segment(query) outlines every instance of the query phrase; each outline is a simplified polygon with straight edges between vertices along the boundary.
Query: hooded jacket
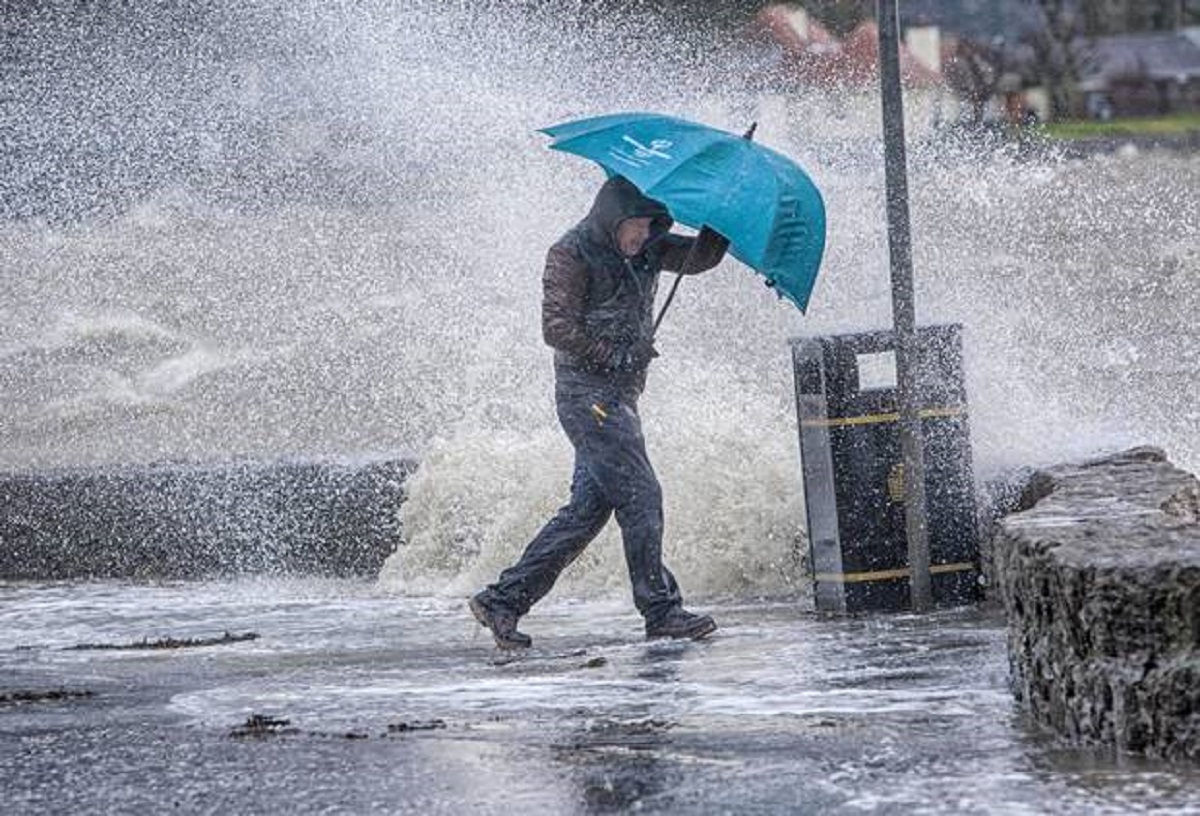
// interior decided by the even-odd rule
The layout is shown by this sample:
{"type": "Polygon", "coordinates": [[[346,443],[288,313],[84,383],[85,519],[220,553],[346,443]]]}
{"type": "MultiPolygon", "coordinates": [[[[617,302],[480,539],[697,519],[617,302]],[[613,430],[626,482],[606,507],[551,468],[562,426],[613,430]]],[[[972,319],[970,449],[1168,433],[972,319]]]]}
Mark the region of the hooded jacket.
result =
{"type": "Polygon", "coordinates": [[[619,176],[610,178],[599,191],[588,215],[549,249],[543,281],[543,337],[555,351],[556,368],[598,374],[615,379],[643,383],[648,358],[633,369],[618,370],[615,361],[628,349],[648,348],[653,340],[654,306],[659,274],[664,269],[690,275],[705,271],[719,264],[729,243],[707,229],[696,238],[670,234],[673,222],[665,206],[643,195],[632,183],[619,176]],[[617,247],[617,229],[622,221],[638,217],[651,217],[651,236],[637,257],[625,258],[617,247]]]}

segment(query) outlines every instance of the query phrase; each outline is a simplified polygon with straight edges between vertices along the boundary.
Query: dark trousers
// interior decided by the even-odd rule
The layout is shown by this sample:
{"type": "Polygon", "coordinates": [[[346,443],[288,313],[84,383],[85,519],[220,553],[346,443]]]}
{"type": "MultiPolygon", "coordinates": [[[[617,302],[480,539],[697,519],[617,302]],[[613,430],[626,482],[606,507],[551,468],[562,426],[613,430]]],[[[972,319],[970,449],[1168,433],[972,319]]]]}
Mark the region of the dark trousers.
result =
{"type": "Polygon", "coordinates": [[[617,387],[599,378],[560,376],[556,385],[557,415],[576,452],[570,499],[532,540],[517,563],[503,572],[487,591],[491,599],[522,616],[550,590],[562,570],[578,557],[614,514],[621,531],[636,609],[652,624],[682,603],[676,579],[662,563],[663,514],[661,488],[648,458],[637,408],[638,389],[617,387]]]}

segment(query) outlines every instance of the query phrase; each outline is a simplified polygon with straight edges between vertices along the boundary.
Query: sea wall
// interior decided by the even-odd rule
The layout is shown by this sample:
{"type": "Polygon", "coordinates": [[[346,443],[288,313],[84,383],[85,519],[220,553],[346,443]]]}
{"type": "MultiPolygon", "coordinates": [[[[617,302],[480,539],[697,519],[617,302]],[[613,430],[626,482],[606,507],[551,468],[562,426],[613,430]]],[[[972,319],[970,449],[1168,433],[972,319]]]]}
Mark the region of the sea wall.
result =
{"type": "Polygon", "coordinates": [[[155,578],[192,578],[255,573],[374,576],[399,542],[399,509],[404,499],[403,485],[414,464],[400,458],[356,464],[315,461],[237,462],[207,465],[163,464],[0,474],[0,579],[155,578]]]}
{"type": "Polygon", "coordinates": [[[994,578],[1008,618],[1008,648],[1014,694],[1033,718],[1073,743],[1107,745],[1125,751],[1171,758],[1200,759],[1200,481],[1172,465],[1160,449],[1139,448],[1092,461],[1037,471],[1025,490],[1027,508],[1001,519],[992,541],[994,578]]]}

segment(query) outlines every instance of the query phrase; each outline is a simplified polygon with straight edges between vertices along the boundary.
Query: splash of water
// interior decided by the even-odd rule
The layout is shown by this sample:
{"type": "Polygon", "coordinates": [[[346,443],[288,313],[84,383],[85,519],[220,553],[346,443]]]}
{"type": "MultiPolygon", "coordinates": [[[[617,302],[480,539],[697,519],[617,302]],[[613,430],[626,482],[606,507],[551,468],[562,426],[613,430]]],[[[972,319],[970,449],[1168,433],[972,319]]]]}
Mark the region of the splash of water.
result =
{"type": "MultiPolygon", "coordinates": [[[[662,352],[643,403],[649,443],[667,495],[668,559],[690,592],[772,594],[795,585],[794,545],[803,519],[787,338],[889,325],[890,314],[877,101],[871,94],[813,93],[792,99],[749,92],[745,79],[761,69],[758,51],[714,49],[710,36],[654,15],[552,13],[506,3],[333,5],[303,2],[113,18],[30,11],[13,37],[16,71],[4,73],[15,136],[5,158],[0,237],[0,464],[8,468],[158,459],[403,452],[423,462],[405,510],[406,543],[383,575],[389,586],[423,592],[464,592],[510,561],[566,494],[570,452],[553,419],[550,360],[539,329],[540,269],[545,248],[585,212],[601,174],[580,161],[547,152],[535,128],[570,117],[633,108],[669,111],[737,131],[757,118],[761,140],[802,161],[824,192],[831,218],[827,260],[806,318],[734,262],[684,286],[659,339],[662,352]]],[[[1018,159],[1004,149],[967,151],[927,137],[928,106],[913,98],[912,196],[919,319],[964,323],[976,463],[982,475],[1013,464],[1041,463],[1137,441],[1161,444],[1185,467],[1197,468],[1198,295],[1200,158],[1141,154],[1080,161],[1018,159]]],[[[564,592],[626,591],[612,531],[570,573],[564,592]]]]}

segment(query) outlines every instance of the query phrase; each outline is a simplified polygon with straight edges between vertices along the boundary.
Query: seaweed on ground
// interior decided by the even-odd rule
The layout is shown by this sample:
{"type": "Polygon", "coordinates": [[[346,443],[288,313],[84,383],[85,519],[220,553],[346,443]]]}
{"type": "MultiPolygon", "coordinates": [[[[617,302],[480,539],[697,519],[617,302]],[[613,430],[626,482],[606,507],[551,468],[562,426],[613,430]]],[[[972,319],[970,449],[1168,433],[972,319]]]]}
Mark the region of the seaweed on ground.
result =
{"type": "Polygon", "coordinates": [[[0,692],[0,705],[52,701],[93,697],[95,693],[89,690],[74,691],[65,689],[50,689],[48,690],[20,690],[5,692],[0,692]]]}
{"type": "MultiPolygon", "coordinates": [[[[302,736],[325,739],[365,740],[373,738],[371,734],[361,728],[343,732],[303,731],[292,726],[290,720],[279,717],[253,713],[245,721],[232,729],[229,733],[229,737],[237,739],[262,739],[280,736],[302,736]]],[[[387,724],[385,732],[378,734],[378,738],[386,738],[405,733],[420,731],[432,731],[446,728],[446,722],[439,718],[427,720],[413,720],[387,724]]]]}
{"type": "Polygon", "coordinates": [[[298,728],[290,727],[290,720],[259,714],[251,714],[244,723],[231,730],[229,736],[235,738],[262,738],[274,736],[300,733],[298,728]]]}
{"type": "Polygon", "coordinates": [[[123,644],[85,643],[75,645],[67,648],[71,650],[127,650],[192,648],[235,643],[255,640],[260,636],[256,633],[250,632],[235,635],[227,631],[222,636],[207,638],[178,638],[166,637],[151,641],[147,638],[137,642],[123,644]]]}

